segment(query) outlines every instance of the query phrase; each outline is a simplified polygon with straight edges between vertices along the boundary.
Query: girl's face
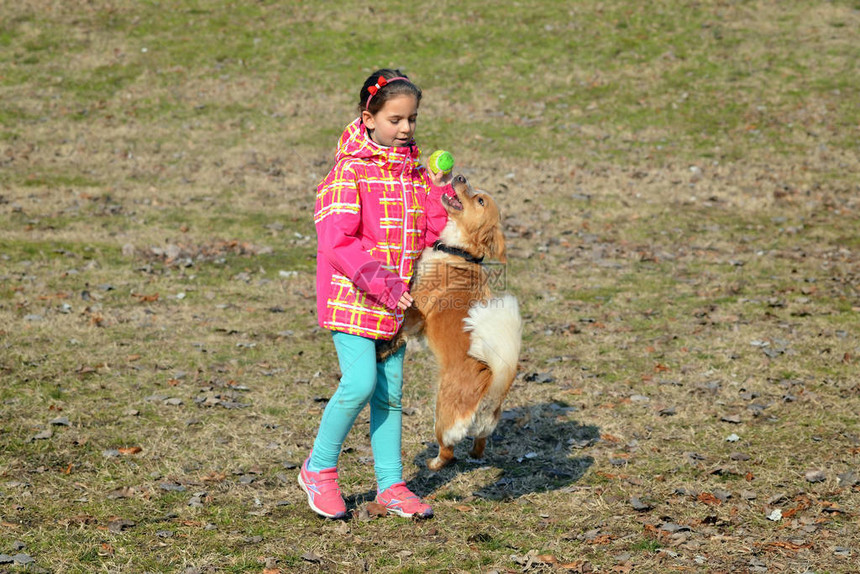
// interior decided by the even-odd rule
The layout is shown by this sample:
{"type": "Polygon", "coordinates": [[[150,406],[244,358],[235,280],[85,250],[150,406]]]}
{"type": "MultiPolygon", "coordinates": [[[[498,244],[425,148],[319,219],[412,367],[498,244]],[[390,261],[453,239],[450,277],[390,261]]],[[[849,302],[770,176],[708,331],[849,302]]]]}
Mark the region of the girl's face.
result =
{"type": "Polygon", "coordinates": [[[372,140],[381,146],[392,147],[406,147],[412,139],[416,128],[418,111],[418,102],[415,96],[408,94],[402,94],[389,99],[375,115],[366,110],[362,112],[362,119],[372,140]]]}

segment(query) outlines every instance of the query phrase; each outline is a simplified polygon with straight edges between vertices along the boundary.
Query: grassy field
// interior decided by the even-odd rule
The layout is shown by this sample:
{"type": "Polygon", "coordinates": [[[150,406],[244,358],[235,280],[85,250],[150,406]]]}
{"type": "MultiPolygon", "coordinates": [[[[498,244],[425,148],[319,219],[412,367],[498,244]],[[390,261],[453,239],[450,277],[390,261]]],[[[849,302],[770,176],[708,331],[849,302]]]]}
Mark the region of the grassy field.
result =
{"type": "Polygon", "coordinates": [[[65,572],[600,572],[855,573],[860,550],[860,214],[860,2],[676,1],[384,3],[18,0],[0,6],[0,571],[65,572]],[[330,335],[315,325],[313,205],[314,188],[331,166],[336,137],[355,114],[358,87],[372,69],[399,66],[425,90],[417,138],[425,149],[448,148],[471,183],[494,194],[503,211],[509,251],[506,279],[527,319],[519,376],[484,461],[469,461],[462,444],[457,465],[434,475],[423,464],[433,454],[433,359],[420,345],[407,353],[403,459],[410,486],[433,503],[437,517],[423,523],[368,513],[374,487],[366,412],[348,439],[340,471],[352,518],[323,522],[309,510],[294,480],[339,375],[330,335]]]}

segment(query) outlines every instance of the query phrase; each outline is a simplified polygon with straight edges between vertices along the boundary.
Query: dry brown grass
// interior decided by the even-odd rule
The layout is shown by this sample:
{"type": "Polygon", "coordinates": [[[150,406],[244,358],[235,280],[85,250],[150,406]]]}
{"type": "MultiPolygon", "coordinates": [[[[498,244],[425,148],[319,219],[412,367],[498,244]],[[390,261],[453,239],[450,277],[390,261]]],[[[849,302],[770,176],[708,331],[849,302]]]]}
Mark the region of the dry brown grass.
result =
{"type": "Polygon", "coordinates": [[[25,1],[4,6],[0,31],[0,375],[0,554],[32,556],[34,572],[550,571],[651,572],[852,572],[858,548],[858,380],[858,117],[856,107],[857,6],[849,3],[656,4],[648,9],[617,2],[567,8],[557,3],[495,9],[466,3],[453,19],[419,7],[241,5],[166,6],[25,1]],[[333,139],[352,114],[347,88],[376,65],[403,65],[426,87],[420,141],[446,143],[471,181],[494,194],[504,212],[510,251],[507,279],[527,318],[521,371],[484,461],[467,461],[433,475],[423,465],[432,454],[432,356],[418,345],[408,353],[404,455],[410,485],[433,502],[437,518],[421,523],[368,517],[365,508],[374,490],[366,418],[360,418],[342,458],[343,485],[354,517],[339,524],[316,519],[293,481],[339,374],[329,335],[315,326],[311,192],[330,166],[333,139]],[[410,32],[414,54],[388,51],[395,23],[407,15],[427,21],[410,32]],[[379,45],[343,34],[367,16],[378,28],[379,45]]]}

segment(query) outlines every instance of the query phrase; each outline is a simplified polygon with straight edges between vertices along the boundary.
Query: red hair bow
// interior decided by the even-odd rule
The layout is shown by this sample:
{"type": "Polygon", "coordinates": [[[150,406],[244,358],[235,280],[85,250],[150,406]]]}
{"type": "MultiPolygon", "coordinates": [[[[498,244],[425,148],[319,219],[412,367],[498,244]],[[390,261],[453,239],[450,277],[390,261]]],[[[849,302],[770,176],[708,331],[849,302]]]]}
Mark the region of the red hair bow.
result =
{"type": "Polygon", "coordinates": [[[385,86],[388,82],[383,76],[379,76],[376,84],[368,88],[368,92],[372,95],[376,95],[379,89],[385,86]]]}
{"type": "Polygon", "coordinates": [[[386,86],[387,84],[397,80],[409,81],[407,77],[403,76],[394,77],[390,79],[386,79],[384,76],[379,76],[375,85],[368,88],[369,95],[365,104],[365,109],[369,109],[369,104],[372,97],[376,95],[382,87],[386,86]]]}

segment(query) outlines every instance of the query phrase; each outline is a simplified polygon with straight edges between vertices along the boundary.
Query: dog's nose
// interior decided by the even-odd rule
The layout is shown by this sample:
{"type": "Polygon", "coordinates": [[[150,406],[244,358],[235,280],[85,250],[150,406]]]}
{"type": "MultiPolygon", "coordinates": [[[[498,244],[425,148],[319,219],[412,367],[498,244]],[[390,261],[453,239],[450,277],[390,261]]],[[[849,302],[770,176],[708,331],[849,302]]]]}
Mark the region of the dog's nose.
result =
{"type": "Polygon", "coordinates": [[[464,184],[466,183],[466,179],[462,174],[458,174],[458,175],[454,177],[454,182],[460,184],[464,184]]]}

